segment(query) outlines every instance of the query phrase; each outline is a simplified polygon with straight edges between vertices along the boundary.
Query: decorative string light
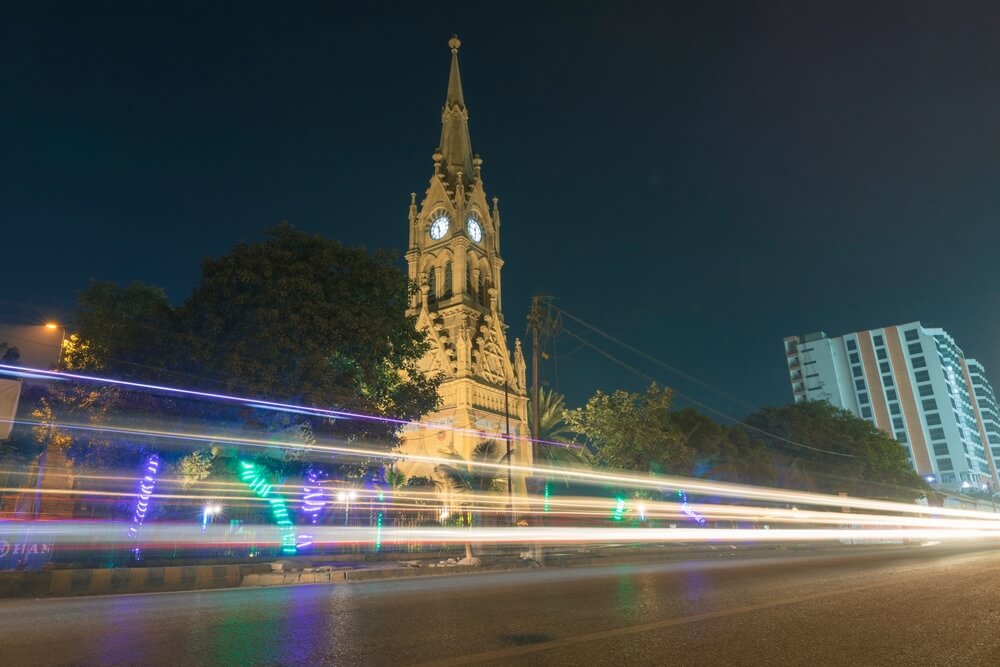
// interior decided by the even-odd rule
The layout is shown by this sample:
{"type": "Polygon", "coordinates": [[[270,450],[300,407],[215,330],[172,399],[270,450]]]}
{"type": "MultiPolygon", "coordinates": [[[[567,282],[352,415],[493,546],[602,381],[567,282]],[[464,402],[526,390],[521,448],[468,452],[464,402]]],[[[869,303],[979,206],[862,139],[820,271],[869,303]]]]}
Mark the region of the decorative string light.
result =
{"type": "MultiPolygon", "coordinates": [[[[154,453],[148,459],[146,463],[143,476],[139,482],[138,500],[133,514],[132,521],[126,532],[130,540],[137,541],[139,530],[143,523],[148,511],[155,485],[159,464],[159,457],[154,453]]],[[[141,559],[141,551],[139,546],[135,545],[131,550],[137,560],[141,559]]]]}
{"type": "Polygon", "coordinates": [[[272,494],[273,487],[264,477],[253,463],[240,460],[240,478],[260,499],[265,499],[269,502],[272,515],[281,532],[281,553],[285,555],[296,555],[298,546],[295,529],[287,508],[285,501],[279,494],[272,494]]]}

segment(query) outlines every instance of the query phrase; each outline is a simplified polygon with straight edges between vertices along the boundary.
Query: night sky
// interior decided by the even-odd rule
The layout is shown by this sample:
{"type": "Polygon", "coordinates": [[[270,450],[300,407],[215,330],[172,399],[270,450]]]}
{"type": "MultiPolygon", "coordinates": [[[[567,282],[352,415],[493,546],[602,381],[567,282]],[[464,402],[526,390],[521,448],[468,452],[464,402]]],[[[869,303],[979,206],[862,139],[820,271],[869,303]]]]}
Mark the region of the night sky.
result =
{"type": "MultiPolygon", "coordinates": [[[[555,295],[561,307],[673,365],[754,405],[790,402],[781,337],[821,330],[834,334],[916,320],[946,329],[1000,381],[1000,295],[997,264],[1000,228],[1000,6],[995,3],[722,3],[460,3],[319,3],[315,5],[247,2],[217,9],[168,2],[157,15],[129,4],[83,8],[74,2],[4,19],[0,28],[0,213],[4,242],[0,322],[28,324],[70,315],[75,295],[91,278],[159,284],[179,303],[196,282],[202,257],[223,255],[237,240],[256,241],[280,219],[350,244],[406,250],[409,192],[423,193],[431,175],[449,64],[448,37],[457,32],[474,150],[482,155],[487,193],[501,198],[505,312],[512,335],[522,336],[531,295],[555,295]]],[[[544,374],[575,405],[596,389],[641,388],[645,382],[563,335],[544,374]]],[[[614,355],[720,410],[740,416],[749,410],[601,342],[614,355]]]]}

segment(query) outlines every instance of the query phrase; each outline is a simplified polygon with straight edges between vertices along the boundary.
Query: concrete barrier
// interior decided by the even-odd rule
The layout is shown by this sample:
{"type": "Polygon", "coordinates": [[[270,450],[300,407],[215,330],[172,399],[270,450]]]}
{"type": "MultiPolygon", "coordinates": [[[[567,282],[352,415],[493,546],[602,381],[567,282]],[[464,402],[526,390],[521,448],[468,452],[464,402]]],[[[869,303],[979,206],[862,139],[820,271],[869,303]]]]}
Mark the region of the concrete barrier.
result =
{"type": "Polygon", "coordinates": [[[162,592],[239,587],[245,578],[261,572],[270,571],[268,563],[247,565],[219,565],[131,568],[54,570],[37,572],[15,571],[0,572],[0,598],[21,597],[44,597],[162,592]]]}

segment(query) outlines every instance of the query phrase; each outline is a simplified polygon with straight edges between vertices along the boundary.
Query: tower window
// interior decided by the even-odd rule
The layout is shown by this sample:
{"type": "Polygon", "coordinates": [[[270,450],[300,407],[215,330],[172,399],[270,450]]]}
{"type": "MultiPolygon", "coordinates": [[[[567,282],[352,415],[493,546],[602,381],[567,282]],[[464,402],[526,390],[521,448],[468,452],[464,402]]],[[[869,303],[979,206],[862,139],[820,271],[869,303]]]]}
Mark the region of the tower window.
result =
{"type": "Polygon", "coordinates": [[[481,305],[487,305],[487,298],[486,281],[485,272],[480,271],[478,288],[479,296],[479,301],[481,305]]]}
{"type": "Polygon", "coordinates": [[[453,264],[450,260],[446,262],[444,269],[443,284],[444,282],[442,296],[445,298],[452,296],[453,286],[453,264]]]}
{"type": "Polygon", "coordinates": [[[435,303],[437,300],[437,281],[436,268],[432,267],[428,270],[428,277],[427,281],[428,287],[428,299],[429,303],[435,303]]]}

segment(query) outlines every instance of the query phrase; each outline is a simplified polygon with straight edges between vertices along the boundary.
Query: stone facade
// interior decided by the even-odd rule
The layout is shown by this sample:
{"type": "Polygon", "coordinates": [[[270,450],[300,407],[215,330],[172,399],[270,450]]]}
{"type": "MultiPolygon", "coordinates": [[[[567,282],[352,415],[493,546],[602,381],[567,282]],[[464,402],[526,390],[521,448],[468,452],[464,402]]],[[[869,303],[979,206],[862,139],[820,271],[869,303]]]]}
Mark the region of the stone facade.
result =
{"type": "MultiPolygon", "coordinates": [[[[427,331],[432,348],[420,364],[424,373],[443,374],[440,409],[425,418],[424,422],[439,428],[408,428],[403,435],[403,453],[433,457],[455,452],[467,459],[476,444],[492,436],[503,448],[508,418],[515,465],[531,465],[532,455],[528,432],[525,362],[520,341],[516,339],[513,358],[509,350],[502,308],[499,199],[488,199],[481,174],[483,161],[472,150],[457,54],[460,43],[455,37],[449,43],[452,53],[448,91],[442,115],[441,142],[433,157],[434,171],[422,200],[418,204],[415,193],[410,196],[408,262],[409,278],[421,288],[410,304],[408,314],[417,318],[418,327],[427,331]]],[[[400,466],[408,476],[433,476],[433,464],[408,462],[400,466]]],[[[514,474],[515,490],[524,492],[524,475],[514,474]]]]}

